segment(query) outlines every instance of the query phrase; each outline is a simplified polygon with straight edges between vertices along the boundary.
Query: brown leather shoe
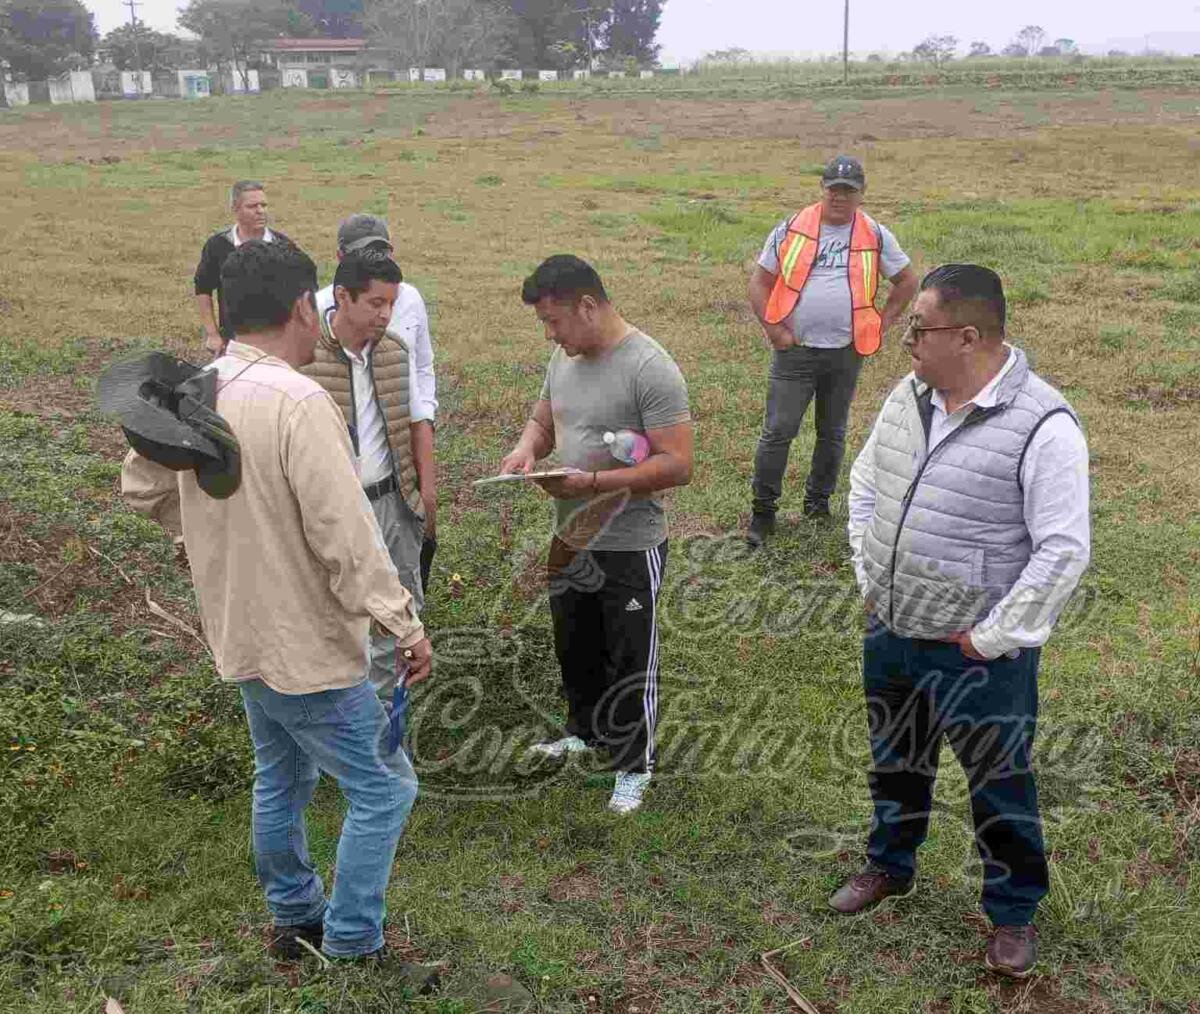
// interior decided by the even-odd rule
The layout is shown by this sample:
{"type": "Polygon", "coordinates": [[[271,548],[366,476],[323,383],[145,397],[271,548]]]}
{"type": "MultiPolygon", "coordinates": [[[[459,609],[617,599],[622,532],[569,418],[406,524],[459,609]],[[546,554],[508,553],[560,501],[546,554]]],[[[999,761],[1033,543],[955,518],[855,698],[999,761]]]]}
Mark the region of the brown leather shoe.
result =
{"type": "Polygon", "coordinates": [[[991,971],[1018,979],[1024,979],[1032,973],[1037,958],[1036,929],[1031,925],[1001,925],[994,928],[985,956],[985,965],[991,971]]]}
{"type": "Polygon", "coordinates": [[[885,871],[869,866],[845,883],[829,898],[829,906],[841,914],[855,914],[877,904],[888,897],[905,897],[912,893],[914,886],[914,879],[902,880],[890,877],[885,871]]]}

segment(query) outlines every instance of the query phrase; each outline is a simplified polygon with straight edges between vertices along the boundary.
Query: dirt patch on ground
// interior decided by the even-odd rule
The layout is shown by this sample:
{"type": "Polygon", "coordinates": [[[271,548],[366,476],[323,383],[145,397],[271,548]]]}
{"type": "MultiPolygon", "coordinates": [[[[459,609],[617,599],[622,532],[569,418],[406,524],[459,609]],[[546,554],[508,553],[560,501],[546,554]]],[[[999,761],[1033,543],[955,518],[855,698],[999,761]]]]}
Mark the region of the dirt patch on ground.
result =
{"type": "MultiPolygon", "coordinates": [[[[59,425],[70,424],[79,417],[96,413],[95,393],[91,386],[81,386],[79,378],[96,378],[109,363],[126,353],[120,342],[105,338],[83,338],[76,341],[79,359],[69,373],[44,373],[23,377],[16,386],[0,389],[0,410],[32,416],[50,424],[59,425]]],[[[121,459],[128,450],[128,444],[116,423],[89,426],[87,434],[88,450],[107,459],[121,459]]],[[[170,347],[170,343],[163,343],[164,350],[195,360],[195,350],[170,347]]]]}
{"type": "Polygon", "coordinates": [[[1137,102],[1115,103],[1112,93],[998,95],[982,102],[978,93],[960,97],[944,96],[935,92],[855,99],[851,96],[823,99],[725,99],[699,93],[690,98],[662,97],[662,93],[629,95],[618,98],[567,97],[547,110],[545,103],[528,112],[492,100],[464,99],[431,116],[425,130],[433,138],[505,138],[519,132],[529,134],[529,139],[553,138],[565,130],[597,129],[619,136],[652,136],[659,133],[689,139],[795,140],[802,137],[806,147],[862,146],[884,141],[944,137],[967,138],[1006,137],[1043,128],[1047,124],[1082,126],[1144,123],[1149,112],[1158,122],[1185,123],[1187,115],[1172,102],[1186,96],[1181,92],[1151,91],[1133,93],[1137,102]]]}
{"type": "Polygon", "coordinates": [[[1035,976],[1025,981],[1003,979],[987,973],[981,976],[979,982],[999,1009],[1007,1014],[1111,1014],[1114,1008],[1108,1001],[1095,994],[1087,998],[1077,998],[1065,996],[1058,980],[1049,977],[1035,976]]]}
{"type": "Polygon", "coordinates": [[[125,570],[67,527],[55,526],[44,536],[35,539],[30,533],[35,519],[17,512],[0,500],[0,564],[11,564],[33,570],[29,586],[9,608],[11,612],[35,614],[39,618],[56,619],[70,614],[86,603],[103,604],[103,611],[112,617],[115,628],[123,629],[144,621],[147,615],[143,594],[125,570]]]}
{"type": "Polygon", "coordinates": [[[70,420],[93,408],[93,395],[80,387],[72,376],[49,375],[26,378],[17,388],[0,389],[0,409],[22,414],[33,415],[46,420],[70,420]]]}
{"type": "Polygon", "coordinates": [[[57,109],[40,109],[8,121],[0,121],[0,151],[23,151],[35,153],[44,161],[81,161],[95,164],[103,159],[123,158],[145,151],[175,151],[231,145],[242,132],[237,126],[212,124],[154,124],[139,134],[124,135],[111,131],[112,113],[101,104],[100,128],[96,131],[82,130],[74,120],[69,120],[57,109]]]}
{"type": "Polygon", "coordinates": [[[680,544],[685,540],[701,537],[715,538],[726,534],[726,530],[712,518],[705,515],[669,509],[670,523],[670,535],[673,542],[680,544]]]}
{"type": "Polygon", "coordinates": [[[1177,804],[1181,810],[1192,811],[1200,811],[1200,749],[1183,749],[1177,754],[1172,773],[1167,780],[1167,785],[1176,798],[1177,804]]]}
{"type": "Polygon", "coordinates": [[[274,150],[293,147],[314,135],[302,126],[302,117],[340,112],[342,122],[322,129],[331,131],[333,137],[350,138],[360,120],[363,134],[372,135],[379,130],[403,137],[412,131],[414,109],[418,122],[423,111],[447,100],[441,95],[422,96],[400,107],[392,97],[360,94],[350,97],[306,99],[282,108],[274,96],[265,96],[256,110],[250,104],[198,106],[179,100],[135,109],[111,102],[96,103],[96,117],[81,120],[78,108],[49,106],[25,109],[18,115],[0,119],[0,152],[28,152],[47,162],[113,163],[138,153],[250,147],[274,150]]]}
{"type": "Polygon", "coordinates": [[[549,887],[549,897],[553,902],[594,901],[601,897],[601,887],[599,878],[585,863],[581,863],[568,873],[551,879],[549,887]]]}
{"type": "Polygon", "coordinates": [[[1122,396],[1126,402],[1145,403],[1155,409],[1161,410],[1182,409],[1190,409],[1200,402],[1200,385],[1181,385],[1177,386],[1138,384],[1125,389],[1122,396]]]}
{"type": "Polygon", "coordinates": [[[630,957],[639,958],[655,951],[683,954],[692,959],[698,959],[713,947],[714,937],[712,928],[706,925],[695,928],[690,927],[677,919],[668,917],[660,922],[651,923],[639,928],[635,933],[621,927],[614,927],[611,933],[611,941],[614,948],[630,957]]]}
{"type": "Polygon", "coordinates": [[[94,408],[94,393],[76,381],[81,377],[94,377],[121,351],[119,343],[111,339],[95,337],[82,337],[60,343],[62,359],[57,371],[20,376],[16,386],[0,388],[0,408],[48,419],[72,419],[94,408]]]}

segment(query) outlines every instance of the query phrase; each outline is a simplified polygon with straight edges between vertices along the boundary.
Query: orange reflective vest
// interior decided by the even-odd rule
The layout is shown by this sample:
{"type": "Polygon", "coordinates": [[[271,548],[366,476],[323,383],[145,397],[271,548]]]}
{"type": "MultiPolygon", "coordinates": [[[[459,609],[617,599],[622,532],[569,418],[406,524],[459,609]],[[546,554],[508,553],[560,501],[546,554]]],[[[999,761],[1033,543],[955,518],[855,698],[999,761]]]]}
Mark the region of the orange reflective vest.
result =
{"type": "MultiPolygon", "coordinates": [[[[882,336],[882,318],[874,304],[880,273],[881,237],[862,212],[857,210],[854,218],[847,266],[852,308],[852,331],[854,347],[860,355],[869,356],[878,351],[882,336]]],[[[817,254],[823,206],[818,202],[795,214],[789,222],[787,234],[779,251],[780,269],[766,307],[765,320],[771,324],[781,323],[791,314],[810,275],[817,254]]]]}

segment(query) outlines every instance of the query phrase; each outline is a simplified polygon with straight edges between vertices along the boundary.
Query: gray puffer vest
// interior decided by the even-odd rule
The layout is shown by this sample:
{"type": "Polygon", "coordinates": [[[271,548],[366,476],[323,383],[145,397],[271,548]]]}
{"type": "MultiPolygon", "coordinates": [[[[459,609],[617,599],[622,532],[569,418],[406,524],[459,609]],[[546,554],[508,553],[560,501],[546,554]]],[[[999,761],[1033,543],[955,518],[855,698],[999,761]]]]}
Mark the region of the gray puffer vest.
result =
{"type": "Polygon", "coordinates": [[[1079,421],[1062,395],[1030,370],[1025,354],[1017,348],[1015,364],[1000,383],[994,407],[974,409],[964,422],[930,451],[927,442],[933,413],[932,390],[910,375],[895,388],[885,403],[876,427],[875,461],[876,493],[874,515],[863,537],[863,561],[875,614],[898,636],[935,639],[975,627],[1012,588],[1031,557],[1032,543],[1024,518],[1020,471],[1031,439],[1050,416],[1064,412],[1079,421]]]}

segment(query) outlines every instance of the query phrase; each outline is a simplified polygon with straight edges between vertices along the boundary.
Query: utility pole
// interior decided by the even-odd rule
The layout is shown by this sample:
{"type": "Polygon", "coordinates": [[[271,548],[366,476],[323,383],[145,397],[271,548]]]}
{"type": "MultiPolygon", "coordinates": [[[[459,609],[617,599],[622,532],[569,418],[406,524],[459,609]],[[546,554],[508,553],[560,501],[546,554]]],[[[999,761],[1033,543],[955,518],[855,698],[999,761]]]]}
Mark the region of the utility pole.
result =
{"type": "Polygon", "coordinates": [[[850,0],[844,0],[844,28],[843,51],[843,58],[844,84],[848,84],[849,78],[848,61],[850,0]]]}
{"type": "Polygon", "coordinates": [[[130,20],[132,39],[134,47],[134,59],[135,89],[140,97],[142,90],[142,82],[140,52],[140,43],[138,35],[138,23],[136,13],[136,7],[143,5],[137,0],[122,0],[122,5],[128,7],[130,11],[130,20]]]}
{"type": "Polygon", "coordinates": [[[593,12],[591,7],[588,6],[580,9],[573,10],[572,13],[576,14],[580,14],[584,16],[585,29],[587,35],[588,67],[589,75],[594,68],[594,63],[592,17],[593,12]]]}

